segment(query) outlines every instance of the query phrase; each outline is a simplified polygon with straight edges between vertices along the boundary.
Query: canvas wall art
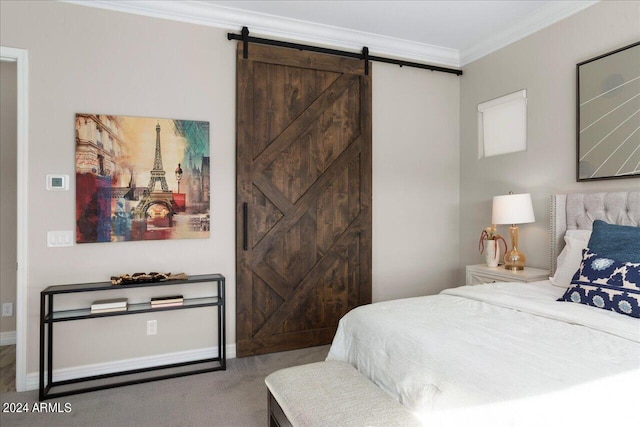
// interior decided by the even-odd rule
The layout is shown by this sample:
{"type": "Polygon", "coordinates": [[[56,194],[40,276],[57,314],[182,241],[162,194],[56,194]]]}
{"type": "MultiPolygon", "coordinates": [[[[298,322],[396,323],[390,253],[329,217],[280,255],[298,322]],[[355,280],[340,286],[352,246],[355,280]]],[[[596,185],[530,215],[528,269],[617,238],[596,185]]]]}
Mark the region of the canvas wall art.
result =
{"type": "Polygon", "coordinates": [[[210,230],[210,167],[209,122],[90,114],[75,114],[76,144],[76,242],[83,243],[176,239],[208,238],[210,230]]]}
{"type": "Polygon", "coordinates": [[[619,178],[640,178],[640,41],[633,44],[577,64],[577,168],[577,181],[584,181],[619,178]]]}

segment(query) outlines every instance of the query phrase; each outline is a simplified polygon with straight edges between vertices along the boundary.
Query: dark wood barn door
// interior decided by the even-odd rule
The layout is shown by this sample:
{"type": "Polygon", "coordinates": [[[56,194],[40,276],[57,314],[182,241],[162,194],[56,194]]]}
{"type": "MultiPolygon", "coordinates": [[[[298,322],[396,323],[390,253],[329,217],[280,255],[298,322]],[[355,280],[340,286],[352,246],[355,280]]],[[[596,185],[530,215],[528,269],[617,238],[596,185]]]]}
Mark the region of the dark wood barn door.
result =
{"type": "Polygon", "coordinates": [[[248,58],[244,60],[239,42],[237,61],[237,262],[236,315],[237,353],[239,357],[331,343],[339,319],[355,306],[371,302],[371,77],[364,75],[364,61],[290,49],[250,44],[248,58]]]}

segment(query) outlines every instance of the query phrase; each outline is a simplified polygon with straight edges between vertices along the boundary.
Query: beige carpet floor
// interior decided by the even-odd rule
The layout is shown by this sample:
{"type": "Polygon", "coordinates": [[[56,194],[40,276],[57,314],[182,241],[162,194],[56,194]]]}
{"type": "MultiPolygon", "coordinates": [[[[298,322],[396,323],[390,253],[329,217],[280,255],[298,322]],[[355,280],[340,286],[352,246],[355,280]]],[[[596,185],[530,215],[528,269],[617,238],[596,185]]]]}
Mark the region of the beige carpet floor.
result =
{"type": "Polygon", "coordinates": [[[37,390],[20,393],[0,393],[1,410],[0,417],[2,427],[22,426],[35,427],[95,427],[128,426],[135,427],[154,426],[191,427],[210,426],[235,427],[268,426],[267,407],[267,390],[263,380],[267,375],[279,369],[324,360],[329,350],[329,345],[311,348],[238,359],[230,359],[227,363],[227,370],[104,390],[47,400],[51,409],[59,408],[61,412],[45,413],[18,413],[4,412],[15,403],[26,403],[31,409],[37,400],[37,390]],[[65,412],[65,405],[71,411],[65,412]]]}

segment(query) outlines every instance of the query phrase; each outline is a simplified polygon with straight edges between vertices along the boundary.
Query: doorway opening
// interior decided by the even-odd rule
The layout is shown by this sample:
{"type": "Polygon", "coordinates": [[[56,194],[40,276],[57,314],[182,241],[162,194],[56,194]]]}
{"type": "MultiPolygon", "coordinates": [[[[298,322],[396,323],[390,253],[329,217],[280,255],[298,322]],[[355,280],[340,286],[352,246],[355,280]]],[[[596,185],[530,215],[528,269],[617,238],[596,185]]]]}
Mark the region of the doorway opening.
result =
{"type": "MultiPolygon", "coordinates": [[[[16,76],[15,83],[16,112],[14,121],[15,129],[15,158],[15,182],[13,186],[15,197],[13,204],[15,213],[15,268],[11,268],[15,273],[15,279],[9,279],[15,283],[15,302],[13,309],[15,320],[15,388],[18,392],[27,390],[26,360],[27,306],[27,236],[27,187],[28,165],[28,54],[27,50],[0,46],[0,64],[10,63],[15,65],[16,76]]],[[[3,206],[5,200],[3,195],[3,206]]]]}

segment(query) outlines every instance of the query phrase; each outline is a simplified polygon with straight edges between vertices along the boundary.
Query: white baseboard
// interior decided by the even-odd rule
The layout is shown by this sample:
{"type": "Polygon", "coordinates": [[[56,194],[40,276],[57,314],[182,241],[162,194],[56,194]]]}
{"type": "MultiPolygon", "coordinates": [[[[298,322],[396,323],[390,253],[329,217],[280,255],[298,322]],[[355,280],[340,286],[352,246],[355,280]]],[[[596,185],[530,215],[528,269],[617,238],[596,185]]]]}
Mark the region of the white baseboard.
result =
{"type": "MultiPolygon", "coordinates": [[[[163,365],[191,361],[211,357],[212,354],[217,354],[218,347],[209,347],[200,349],[143,357],[135,358],[68,368],[57,369],[53,371],[53,381],[55,382],[84,377],[138,369],[163,365]]],[[[37,390],[39,387],[39,372],[32,372],[27,375],[26,390],[37,390]]],[[[236,344],[226,345],[226,359],[232,359],[236,357],[236,344]]]]}
{"type": "Polygon", "coordinates": [[[9,332],[1,332],[0,335],[0,346],[15,345],[16,343],[16,331],[11,331],[9,332]]]}

